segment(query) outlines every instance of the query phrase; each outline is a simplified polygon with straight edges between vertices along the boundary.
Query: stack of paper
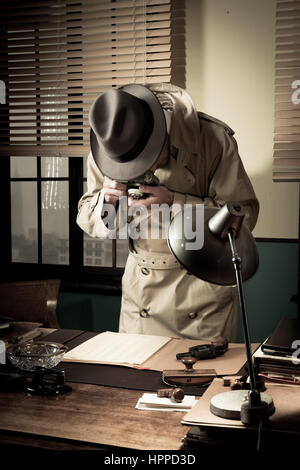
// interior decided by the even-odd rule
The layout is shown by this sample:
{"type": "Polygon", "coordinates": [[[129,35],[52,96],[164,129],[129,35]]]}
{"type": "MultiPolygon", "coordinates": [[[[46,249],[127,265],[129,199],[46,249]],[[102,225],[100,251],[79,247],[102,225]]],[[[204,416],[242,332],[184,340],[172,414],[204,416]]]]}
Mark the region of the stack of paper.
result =
{"type": "Polygon", "coordinates": [[[300,370],[300,360],[298,356],[299,352],[297,348],[293,354],[275,352],[271,353],[264,352],[263,347],[264,343],[253,355],[255,363],[258,367],[259,372],[266,374],[270,377],[279,378],[291,379],[294,381],[297,377],[296,383],[299,384],[300,370]]]}
{"type": "Polygon", "coordinates": [[[186,412],[192,408],[197,402],[197,399],[195,399],[195,396],[185,396],[182,402],[177,402],[169,398],[162,397],[162,398],[153,393],[144,393],[142,397],[137,402],[136,408],[141,410],[172,411],[180,411],[186,412]]]}
{"type": "Polygon", "coordinates": [[[94,363],[99,363],[122,364],[124,363],[140,365],[171,340],[172,338],[148,335],[128,334],[122,334],[108,331],[99,334],[86,341],[73,349],[64,355],[63,361],[70,361],[94,363]]]}

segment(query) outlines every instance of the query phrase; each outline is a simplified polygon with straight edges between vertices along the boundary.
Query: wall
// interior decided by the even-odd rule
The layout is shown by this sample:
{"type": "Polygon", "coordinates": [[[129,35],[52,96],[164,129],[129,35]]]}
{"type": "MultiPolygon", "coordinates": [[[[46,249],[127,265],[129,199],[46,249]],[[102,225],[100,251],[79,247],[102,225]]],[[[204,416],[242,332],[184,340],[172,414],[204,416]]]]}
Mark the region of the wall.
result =
{"type": "Polygon", "coordinates": [[[255,237],[282,238],[298,238],[298,198],[299,192],[298,183],[272,183],[272,163],[274,99],[275,11],[275,0],[186,0],[187,11],[186,32],[187,64],[186,87],[200,110],[219,118],[235,130],[241,156],[260,202],[260,216],[254,232],[255,237]]]}

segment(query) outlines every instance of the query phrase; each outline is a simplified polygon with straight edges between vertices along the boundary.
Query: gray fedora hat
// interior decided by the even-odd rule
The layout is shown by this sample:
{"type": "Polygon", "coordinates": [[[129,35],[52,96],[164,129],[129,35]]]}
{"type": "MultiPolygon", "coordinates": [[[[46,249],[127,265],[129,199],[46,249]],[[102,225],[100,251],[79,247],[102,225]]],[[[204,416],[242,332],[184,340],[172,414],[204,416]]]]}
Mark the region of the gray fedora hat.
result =
{"type": "Polygon", "coordinates": [[[119,88],[114,88],[100,95],[92,105],[89,115],[89,122],[91,127],[90,136],[90,144],[93,157],[101,172],[112,179],[119,181],[127,181],[140,176],[151,168],[161,153],[166,137],[166,119],[162,108],[157,98],[145,85],[130,84],[119,88]]]}

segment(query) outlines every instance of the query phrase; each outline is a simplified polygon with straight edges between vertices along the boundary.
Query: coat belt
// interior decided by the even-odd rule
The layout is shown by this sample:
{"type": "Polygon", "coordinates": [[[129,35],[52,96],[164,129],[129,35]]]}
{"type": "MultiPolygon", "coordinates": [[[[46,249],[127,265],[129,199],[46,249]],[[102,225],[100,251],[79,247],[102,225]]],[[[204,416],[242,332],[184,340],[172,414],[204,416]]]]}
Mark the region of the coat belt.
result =
{"type": "Polygon", "coordinates": [[[130,247],[130,253],[135,259],[139,266],[144,267],[150,269],[164,269],[181,268],[181,266],[174,256],[170,253],[171,254],[161,254],[145,252],[140,252],[138,253],[130,247]]]}

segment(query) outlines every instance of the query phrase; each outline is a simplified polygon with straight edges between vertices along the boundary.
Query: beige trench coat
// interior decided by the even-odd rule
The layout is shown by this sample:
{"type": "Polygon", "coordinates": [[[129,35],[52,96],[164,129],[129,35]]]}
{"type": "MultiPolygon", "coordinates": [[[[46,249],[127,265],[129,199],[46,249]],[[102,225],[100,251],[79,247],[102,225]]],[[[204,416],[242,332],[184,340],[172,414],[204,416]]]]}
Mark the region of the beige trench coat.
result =
{"type": "MultiPolygon", "coordinates": [[[[217,286],[200,280],[183,269],[172,255],[165,238],[160,240],[142,239],[131,241],[129,254],[122,282],[122,301],[119,328],[120,332],[162,335],[203,340],[210,340],[213,336],[222,335],[231,341],[235,340],[237,321],[237,306],[236,287],[217,286]]],[[[170,136],[171,155],[167,166],[157,169],[155,173],[161,183],[174,192],[174,207],[183,207],[187,203],[203,203],[210,206],[221,206],[229,200],[236,200],[242,203],[246,211],[245,221],[251,231],[255,225],[259,209],[259,205],[249,179],[244,169],[232,131],[226,124],[202,113],[197,113],[189,96],[184,90],[169,84],[155,84],[150,86],[162,102],[165,96],[172,100],[174,108],[170,136]]],[[[87,161],[88,168],[87,177],[88,189],[79,202],[79,208],[77,220],[80,227],[92,237],[108,238],[112,236],[112,231],[105,226],[101,217],[104,200],[102,192],[103,176],[96,165],[90,152],[87,161]]]]}

